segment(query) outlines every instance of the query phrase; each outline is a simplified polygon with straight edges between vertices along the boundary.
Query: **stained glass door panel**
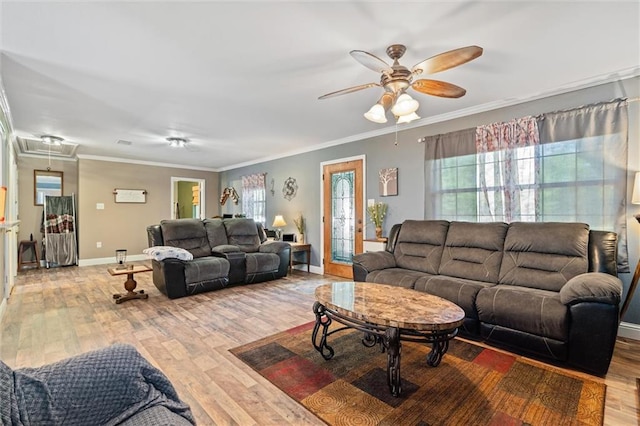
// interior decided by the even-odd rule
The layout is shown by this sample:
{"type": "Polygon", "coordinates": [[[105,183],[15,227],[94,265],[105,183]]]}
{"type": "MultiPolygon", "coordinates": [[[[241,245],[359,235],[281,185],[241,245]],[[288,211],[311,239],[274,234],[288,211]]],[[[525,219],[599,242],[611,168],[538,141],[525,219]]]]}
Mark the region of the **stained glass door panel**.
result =
{"type": "Polygon", "coordinates": [[[352,256],[362,251],[362,160],[357,160],[323,166],[324,184],[324,267],[325,273],[348,278],[352,278],[352,256]]]}

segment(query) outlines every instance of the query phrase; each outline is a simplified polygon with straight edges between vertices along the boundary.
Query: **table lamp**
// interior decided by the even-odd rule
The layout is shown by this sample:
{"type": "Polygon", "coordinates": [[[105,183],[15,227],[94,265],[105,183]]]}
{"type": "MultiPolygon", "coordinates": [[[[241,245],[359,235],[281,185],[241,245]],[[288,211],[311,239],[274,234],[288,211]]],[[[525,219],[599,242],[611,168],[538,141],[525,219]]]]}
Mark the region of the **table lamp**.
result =
{"type": "MultiPolygon", "coordinates": [[[[631,281],[628,293],[621,310],[620,315],[620,320],[622,319],[625,313],[628,308],[631,301],[636,288],[640,279],[640,259],[636,266],[635,272],[631,281]]],[[[634,181],[633,194],[632,192],[631,204],[635,204],[640,205],[640,172],[636,172],[634,181]]],[[[640,214],[635,215],[636,220],[640,223],[640,214]]]]}
{"type": "Polygon", "coordinates": [[[275,239],[279,241],[280,240],[281,240],[282,233],[282,229],[281,228],[287,225],[282,215],[276,215],[272,225],[273,228],[276,228],[276,235],[275,239]]]}
{"type": "Polygon", "coordinates": [[[116,269],[125,269],[126,267],[125,263],[126,261],[127,250],[125,249],[117,249],[116,252],[116,260],[117,264],[118,264],[116,269]]]}

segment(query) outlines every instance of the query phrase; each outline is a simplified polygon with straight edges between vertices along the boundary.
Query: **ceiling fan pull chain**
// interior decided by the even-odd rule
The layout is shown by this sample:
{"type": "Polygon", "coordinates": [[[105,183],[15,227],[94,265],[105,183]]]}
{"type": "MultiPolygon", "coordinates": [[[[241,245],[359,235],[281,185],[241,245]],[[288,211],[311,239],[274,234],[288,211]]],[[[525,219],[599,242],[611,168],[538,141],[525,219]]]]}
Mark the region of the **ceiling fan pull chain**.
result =
{"type": "Polygon", "coordinates": [[[398,134],[398,126],[397,121],[396,119],[395,126],[395,141],[394,145],[397,146],[398,144],[397,136],[398,134]]]}

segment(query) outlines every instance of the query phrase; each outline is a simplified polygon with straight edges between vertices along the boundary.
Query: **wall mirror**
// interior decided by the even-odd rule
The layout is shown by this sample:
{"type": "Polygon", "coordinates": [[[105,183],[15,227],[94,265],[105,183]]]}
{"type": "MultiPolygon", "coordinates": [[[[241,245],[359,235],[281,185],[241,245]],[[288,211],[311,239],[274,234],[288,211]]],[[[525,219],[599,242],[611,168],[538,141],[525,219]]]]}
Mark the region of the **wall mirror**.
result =
{"type": "Polygon", "coordinates": [[[34,170],[34,205],[44,205],[44,196],[62,196],[63,192],[63,172],[59,171],[39,170],[34,170]]]}

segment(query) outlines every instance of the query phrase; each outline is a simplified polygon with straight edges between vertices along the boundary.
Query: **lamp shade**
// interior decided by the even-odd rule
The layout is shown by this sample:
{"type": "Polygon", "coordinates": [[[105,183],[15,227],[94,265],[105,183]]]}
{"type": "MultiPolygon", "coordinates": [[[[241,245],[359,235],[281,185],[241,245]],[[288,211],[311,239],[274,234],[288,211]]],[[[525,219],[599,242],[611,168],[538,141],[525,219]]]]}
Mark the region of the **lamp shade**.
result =
{"type": "Polygon", "coordinates": [[[381,104],[375,104],[370,110],[364,114],[364,117],[373,122],[378,123],[386,123],[387,121],[384,108],[381,104]]]}
{"type": "Polygon", "coordinates": [[[634,181],[634,185],[633,190],[631,202],[633,204],[640,204],[640,172],[636,172],[634,181]]]}
{"type": "Polygon", "coordinates": [[[399,124],[406,123],[411,123],[409,122],[422,118],[419,116],[414,112],[413,113],[405,115],[398,117],[397,123],[399,124]]]}
{"type": "Polygon", "coordinates": [[[272,225],[272,227],[276,228],[280,228],[285,226],[287,225],[282,215],[276,215],[272,225]]]}
{"type": "Polygon", "coordinates": [[[419,105],[418,101],[414,100],[410,95],[404,93],[399,96],[391,110],[394,115],[398,116],[402,116],[410,114],[414,112],[418,109],[419,105]]]}

